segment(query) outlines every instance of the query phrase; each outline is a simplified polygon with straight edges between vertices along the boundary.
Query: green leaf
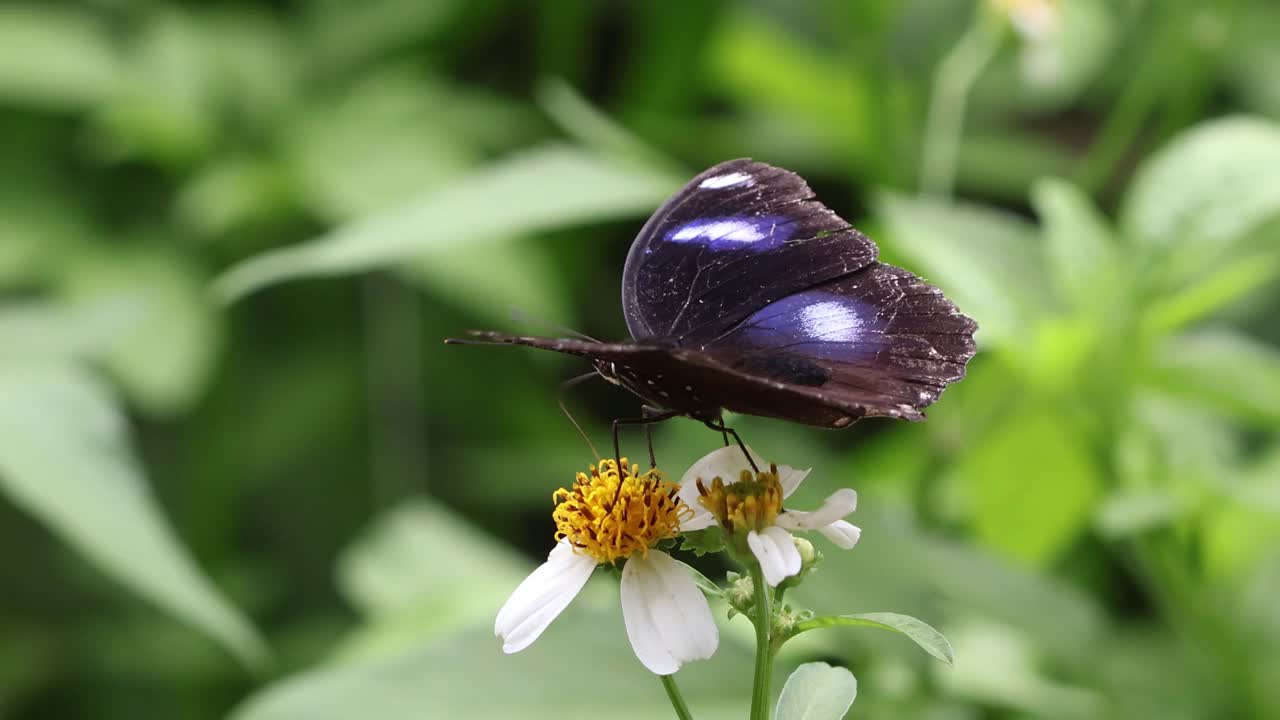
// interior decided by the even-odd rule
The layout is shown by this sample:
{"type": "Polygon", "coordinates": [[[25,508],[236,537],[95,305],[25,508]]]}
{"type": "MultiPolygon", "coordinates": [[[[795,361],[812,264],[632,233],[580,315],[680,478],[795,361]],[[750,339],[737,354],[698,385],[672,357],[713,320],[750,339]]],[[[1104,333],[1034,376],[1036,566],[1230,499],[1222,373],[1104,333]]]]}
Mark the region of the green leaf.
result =
{"type": "Polygon", "coordinates": [[[361,68],[372,59],[384,57],[399,49],[415,44],[449,26],[449,20],[466,4],[456,0],[442,0],[425,4],[414,0],[373,0],[367,3],[360,13],[351,13],[348,5],[340,0],[318,0],[301,7],[307,22],[305,26],[309,32],[308,45],[318,61],[322,61],[326,69],[361,68]]]}
{"type": "Polygon", "coordinates": [[[822,46],[787,30],[785,25],[773,22],[756,11],[740,9],[718,24],[716,34],[709,40],[706,54],[709,79],[724,92],[745,106],[755,109],[790,127],[800,128],[803,135],[817,135],[829,146],[856,153],[867,147],[872,109],[865,76],[837,54],[822,52],[822,46]]]}
{"type": "Polygon", "coordinates": [[[446,248],[409,261],[398,269],[399,274],[415,284],[466,307],[470,312],[490,318],[499,323],[510,323],[512,309],[531,317],[556,322],[567,322],[572,317],[568,297],[562,286],[564,279],[544,247],[530,237],[516,240],[483,242],[502,243],[502,252],[478,253],[464,246],[446,248]]]}
{"type": "Polygon", "coordinates": [[[605,156],[632,160],[656,167],[665,167],[677,171],[682,171],[678,163],[647,144],[612,118],[589,102],[564,80],[555,78],[543,81],[538,87],[537,98],[543,109],[563,130],[579,142],[605,156]]]}
{"type": "MultiPolygon", "coordinates": [[[[656,679],[646,672],[631,653],[617,606],[604,613],[585,609],[579,597],[530,648],[513,655],[504,655],[489,623],[451,636],[436,637],[405,652],[365,662],[322,665],[274,683],[254,694],[229,716],[234,720],[347,720],[366,717],[381,720],[421,720],[425,718],[518,718],[525,720],[608,717],[612,720],[644,720],[670,716],[671,708],[656,679]]],[[[700,720],[740,720],[743,699],[750,692],[751,660],[738,644],[724,642],[712,662],[689,663],[678,673],[681,690],[700,720]]],[[[502,599],[494,597],[489,608],[495,613],[502,599]]]]}
{"type": "Polygon", "coordinates": [[[1098,508],[1095,522],[1100,533],[1109,538],[1124,538],[1155,528],[1165,526],[1182,516],[1185,510],[1185,504],[1168,489],[1135,489],[1118,490],[1105,498],[1098,508]]]}
{"type": "Polygon", "coordinates": [[[76,184],[59,181],[53,164],[44,162],[49,146],[24,133],[12,133],[0,140],[0,176],[22,178],[22,182],[0,183],[0,217],[6,218],[0,225],[0,286],[9,291],[16,289],[20,292],[47,285],[51,276],[56,277],[69,258],[74,256],[101,234],[87,216],[85,198],[77,196],[76,184]]]}
{"type": "Polygon", "coordinates": [[[1229,15],[1231,27],[1228,41],[1220,45],[1222,80],[1228,86],[1233,97],[1246,107],[1271,117],[1280,117],[1280,77],[1273,73],[1259,73],[1258,68],[1280,66],[1280,48],[1274,41],[1280,31],[1280,17],[1270,5],[1249,3],[1232,9],[1229,15]]]}
{"type": "Polygon", "coordinates": [[[889,630],[905,635],[932,656],[948,665],[954,665],[954,654],[951,646],[944,636],[931,626],[924,622],[908,615],[893,613],[861,613],[857,614],[816,617],[796,625],[794,634],[820,628],[835,627],[870,627],[889,630]]]}
{"type": "Polygon", "coordinates": [[[1277,545],[1280,541],[1280,525],[1274,508],[1237,504],[1227,504],[1206,509],[1201,524],[1203,562],[1207,571],[1215,578],[1246,579],[1258,574],[1260,561],[1274,558],[1277,545]]]}
{"type": "Polygon", "coordinates": [[[1191,279],[1186,285],[1152,299],[1142,318],[1143,329],[1153,335],[1163,335],[1186,327],[1214,313],[1225,309],[1234,302],[1265,285],[1275,282],[1280,272],[1280,252],[1264,251],[1204,269],[1202,274],[1191,279]]]}
{"type": "Polygon", "coordinates": [[[11,4],[0,5],[0,98],[42,107],[79,109],[94,104],[113,91],[119,78],[121,60],[111,44],[107,26],[95,22],[90,14],[45,3],[11,4]]]}
{"type": "Polygon", "coordinates": [[[468,613],[478,605],[476,599],[509,593],[527,574],[526,563],[516,554],[451,511],[424,499],[415,499],[404,502],[381,516],[339,556],[337,567],[338,585],[347,599],[368,617],[387,614],[426,604],[468,613]]]}
{"type": "Polygon", "coordinates": [[[857,696],[857,680],[847,668],[833,667],[823,662],[812,662],[800,665],[786,680],[776,707],[775,720],[839,720],[844,717],[857,696]]]}
{"type": "Polygon", "coordinates": [[[265,647],[248,621],[231,606],[199,571],[165,521],[128,447],[127,426],[111,397],[98,382],[74,366],[58,364],[6,368],[0,375],[0,485],[15,503],[49,526],[51,530],[112,576],[182,620],[217,640],[246,664],[259,665],[266,659],[265,647]]]}
{"type": "Polygon", "coordinates": [[[527,562],[506,547],[449,510],[422,498],[405,502],[377,519],[339,558],[336,570],[338,585],[346,599],[371,621],[341,643],[336,654],[345,661],[397,654],[486,619],[491,620],[498,606],[495,601],[509,594],[528,573],[527,562]]]}
{"type": "Polygon", "coordinates": [[[217,40],[210,35],[210,26],[191,11],[180,10],[173,6],[156,7],[131,33],[131,58],[118,90],[94,111],[94,150],[109,160],[116,161],[140,158],[175,169],[189,167],[210,153],[224,128],[218,111],[222,97],[216,57],[217,40]]]}
{"type": "Polygon", "coordinates": [[[1070,305],[1079,308],[1095,308],[1100,301],[1112,297],[1108,290],[1114,287],[1117,272],[1114,242],[1109,225],[1088,196],[1076,186],[1059,179],[1045,179],[1036,183],[1032,191],[1032,202],[1042,221],[1046,245],[1048,269],[1062,298],[1070,305]]]}
{"type": "Polygon", "coordinates": [[[202,166],[182,187],[176,202],[176,215],[184,226],[203,236],[210,236],[233,232],[258,221],[269,219],[293,210],[294,197],[293,178],[288,177],[285,169],[272,159],[268,161],[260,157],[238,156],[224,156],[202,166]]]}
{"type": "Polygon", "coordinates": [[[956,540],[955,534],[925,530],[917,525],[915,503],[895,503],[869,492],[861,498],[857,524],[865,530],[856,550],[828,563],[793,592],[798,602],[820,608],[836,598],[854,607],[920,607],[916,614],[983,616],[1012,628],[1064,661],[1078,663],[1092,657],[1106,632],[1103,613],[1091,596],[1064,579],[1016,565],[974,543],[956,540]],[[1055,618],[1053,623],[1044,623],[1045,616],[1055,618]]]}
{"type": "Polygon", "coordinates": [[[725,544],[721,528],[714,526],[701,530],[688,532],[681,534],[681,550],[692,552],[699,556],[718,553],[724,551],[725,544]]]}
{"type": "MultiPolygon", "coordinates": [[[[197,9],[194,21],[205,34],[203,50],[210,60],[215,102],[221,101],[220,109],[256,132],[281,133],[280,125],[291,113],[296,112],[304,97],[315,91],[315,86],[308,83],[311,56],[305,54],[298,42],[298,26],[291,19],[250,6],[224,6],[197,9]]],[[[258,151],[254,156],[265,160],[268,156],[256,142],[242,143],[258,151]]]]}
{"type": "Polygon", "coordinates": [[[1140,169],[1123,206],[1122,217],[1126,234],[1168,264],[1175,277],[1196,277],[1209,263],[1260,226],[1280,216],[1280,125],[1258,118],[1234,117],[1206,122],[1178,136],[1140,169]]]}
{"type": "Polygon", "coordinates": [[[1156,354],[1157,360],[1148,382],[1166,392],[1203,406],[1209,406],[1242,418],[1272,424],[1280,424],[1280,351],[1240,333],[1223,328],[1178,336],[1168,339],[1156,354]]]}
{"type": "Polygon", "coordinates": [[[127,294],[112,298],[106,297],[87,303],[28,302],[0,305],[0,369],[4,364],[42,362],[100,356],[108,350],[118,336],[136,322],[140,313],[139,303],[127,294]]]}
{"type": "Polygon", "coordinates": [[[1280,514],[1280,445],[1274,447],[1249,466],[1244,480],[1232,490],[1233,497],[1242,504],[1249,505],[1274,514],[1280,514]]]}
{"type": "Polygon", "coordinates": [[[876,198],[875,209],[885,222],[892,248],[911,261],[911,267],[942,288],[961,310],[978,321],[980,337],[1000,344],[1013,341],[1047,305],[1047,295],[1033,226],[1009,213],[973,206],[885,193],[876,198]]]}
{"type": "Polygon", "coordinates": [[[466,138],[450,132],[446,114],[438,111],[449,99],[440,92],[433,96],[431,84],[424,84],[416,73],[385,72],[372,75],[341,96],[323,98],[319,106],[292,119],[284,149],[287,163],[299,186],[297,191],[306,207],[320,217],[335,223],[349,221],[405,204],[460,177],[478,161],[480,154],[466,138]]]}
{"type": "Polygon", "coordinates": [[[1064,175],[1070,172],[1076,157],[1070,150],[1051,138],[1030,128],[1022,130],[1009,127],[1002,127],[997,130],[966,130],[957,159],[957,186],[964,189],[967,194],[1019,203],[1025,202],[1028,186],[1047,174],[1064,175]]]}
{"type": "MultiPolygon", "coordinates": [[[[1065,683],[1041,667],[1041,648],[1032,643],[1026,635],[1006,626],[981,618],[970,618],[952,631],[957,645],[964,648],[965,662],[941,678],[948,694],[975,702],[1008,709],[1011,717],[1076,719],[1108,717],[1109,703],[1093,689],[1065,683]]],[[[1085,660],[1095,671],[1109,655],[1100,649],[1110,650],[1110,636],[1102,638],[1103,644],[1093,644],[1085,660]]],[[[1041,611],[1041,623],[1053,617],[1041,611]]]]}
{"type": "Polygon", "coordinates": [[[340,227],[312,241],[259,255],[235,266],[215,282],[215,292],[229,302],[269,284],[302,277],[353,273],[402,262],[440,248],[465,246],[478,251],[477,241],[498,239],[601,220],[639,215],[650,211],[680,185],[679,180],[661,172],[602,158],[577,149],[559,145],[538,148],[495,162],[407,204],[340,227]]]}
{"type": "Polygon", "coordinates": [[[90,252],[63,269],[60,280],[64,295],[78,303],[86,304],[126,298],[136,303],[138,319],[115,337],[104,361],[132,402],[148,412],[163,416],[189,407],[201,394],[213,369],[221,336],[216,310],[204,287],[204,278],[179,254],[159,247],[145,246],[132,250],[113,248],[108,252],[90,252]]]}
{"type": "Polygon", "coordinates": [[[1206,412],[1204,402],[1198,397],[1175,394],[1140,384],[1130,398],[1131,419],[1123,437],[1116,440],[1131,446],[1125,449],[1134,456],[1125,459],[1127,464],[1117,467],[1130,475],[1127,479],[1140,487],[1163,486],[1186,494],[1185,499],[1191,501],[1190,507],[1195,508],[1205,489],[1221,485],[1225,479],[1235,476],[1240,470],[1232,459],[1239,455],[1240,436],[1233,424],[1224,422],[1218,413],[1206,412]]]}
{"type": "Polygon", "coordinates": [[[1256,582],[1264,562],[1270,562],[1274,576],[1277,544],[1280,540],[1280,446],[1274,446],[1243,469],[1243,475],[1227,489],[1227,502],[1214,504],[1205,510],[1202,520],[1204,557],[1207,568],[1217,576],[1256,582]]]}
{"type": "Polygon", "coordinates": [[[1057,416],[1043,412],[1010,415],[1005,424],[969,450],[959,461],[955,469],[959,479],[972,493],[974,527],[978,538],[1009,556],[1034,564],[1046,564],[1067,548],[1089,524],[1100,481],[1088,447],[1077,433],[1057,416]]]}

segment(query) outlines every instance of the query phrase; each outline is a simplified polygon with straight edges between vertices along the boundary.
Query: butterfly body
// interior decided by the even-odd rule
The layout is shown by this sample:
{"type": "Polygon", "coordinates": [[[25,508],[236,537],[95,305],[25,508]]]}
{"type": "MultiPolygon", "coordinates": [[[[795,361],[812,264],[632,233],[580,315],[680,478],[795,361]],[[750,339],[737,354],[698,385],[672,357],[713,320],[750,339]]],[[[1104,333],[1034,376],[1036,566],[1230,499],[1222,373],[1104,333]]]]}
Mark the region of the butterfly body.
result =
{"type": "Polygon", "coordinates": [[[694,178],[656,212],[634,240],[623,271],[622,309],[633,340],[621,343],[530,337],[487,332],[474,333],[475,341],[532,346],[589,358],[601,376],[632,391],[653,407],[714,424],[724,410],[828,427],[843,427],[866,415],[918,420],[947,384],[963,377],[966,364],[974,353],[974,324],[935,288],[906,270],[878,262],[876,245],[815,199],[807,184],[795,173],[746,159],[723,162],[694,178]]]}

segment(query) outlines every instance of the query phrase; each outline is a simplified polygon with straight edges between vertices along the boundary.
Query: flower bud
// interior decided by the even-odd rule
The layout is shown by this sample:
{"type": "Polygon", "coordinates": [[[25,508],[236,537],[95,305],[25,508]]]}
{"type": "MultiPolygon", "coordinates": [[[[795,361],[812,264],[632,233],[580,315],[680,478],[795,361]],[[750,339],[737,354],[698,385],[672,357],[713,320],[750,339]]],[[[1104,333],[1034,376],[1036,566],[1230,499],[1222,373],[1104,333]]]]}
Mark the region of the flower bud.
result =
{"type": "Polygon", "coordinates": [[[814,562],[816,555],[816,551],[812,543],[801,537],[793,536],[794,543],[801,557],[803,567],[808,567],[814,562]]]}

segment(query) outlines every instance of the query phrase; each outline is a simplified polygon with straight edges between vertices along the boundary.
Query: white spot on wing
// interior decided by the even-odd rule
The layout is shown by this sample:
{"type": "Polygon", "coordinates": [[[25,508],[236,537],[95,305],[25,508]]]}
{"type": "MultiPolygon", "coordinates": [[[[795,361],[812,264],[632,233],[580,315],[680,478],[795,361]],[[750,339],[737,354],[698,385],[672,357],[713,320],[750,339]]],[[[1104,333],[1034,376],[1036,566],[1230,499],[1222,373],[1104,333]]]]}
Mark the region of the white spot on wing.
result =
{"type": "Polygon", "coordinates": [[[750,243],[764,239],[765,235],[757,225],[747,220],[730,219],[726,220],[710,220],[690,222],[669,237],[675,242],[704,241],[723,241],[743,243],[750,243]]]}
{"type": "Polygon", "coordinates": [[[705,179],[699,184],[699,188],[708,189],[719,189],[741,185],[745,185],[749,186],[754,184],[754,180],[749,174],[737,172],[715,176],[705,179]]]}
{"type": "Polygon", "coordinates": [[[804,330],[806,336],[839,342],[851,342],[857,339],[861,332],[862,319],[848,306],[837,301],[823,301],[803,307],[798,313],[800,325],[804,330]]]}

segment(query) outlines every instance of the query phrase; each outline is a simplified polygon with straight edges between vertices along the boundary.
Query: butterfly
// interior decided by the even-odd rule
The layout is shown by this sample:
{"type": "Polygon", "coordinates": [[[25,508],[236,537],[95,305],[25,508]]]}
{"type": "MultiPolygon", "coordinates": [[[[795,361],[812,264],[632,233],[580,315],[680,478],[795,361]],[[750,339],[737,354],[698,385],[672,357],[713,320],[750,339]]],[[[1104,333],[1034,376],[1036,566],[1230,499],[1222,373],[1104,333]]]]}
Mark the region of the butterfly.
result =
{"type": "Polygon", "coordinates": [[[622,274],[622,308],[632,340],[613,344],[586,339],[535,337],[476,331],[469,340],[450,339],[445,342],[525,345],[588,358],[600,376],[633,392],[651,406],[649,417],[614,421],[615,456],[618,424],[688,416],[724,433],[723,410],[839,429],[872,415],[918,421],[947,385],[962,378],[974,351],[975,324],[937,289],[906,270],[877,261],[877,245],[820,202],[804,180],[793,172],[749,159],[722,162],[695,177],[653,213],[632,244],[622,274]]]}

